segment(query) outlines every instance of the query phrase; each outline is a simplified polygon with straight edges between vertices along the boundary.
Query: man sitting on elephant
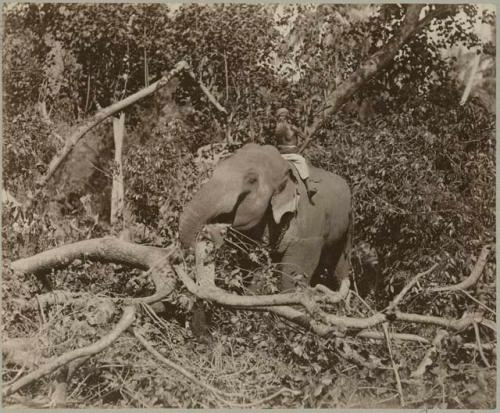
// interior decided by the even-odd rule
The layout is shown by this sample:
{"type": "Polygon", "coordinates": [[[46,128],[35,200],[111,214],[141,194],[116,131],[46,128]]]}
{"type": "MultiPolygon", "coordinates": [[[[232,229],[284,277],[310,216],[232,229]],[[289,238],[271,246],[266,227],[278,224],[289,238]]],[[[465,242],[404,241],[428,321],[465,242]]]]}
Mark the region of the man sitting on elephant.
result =
{"type": "Polygon", "coordinates": [[[283,158],[292,163],[295,167],[307,190],[307,193],[312,204],[312,198],[317,191],[315,188],[311,187],[309,180],[309,168],[305,159],[305,158],[298,153],[298,139],[297,135],[299,131],[293,126],[288,123],[288,119],[289,111],[285,108],[279,108],[276,114],[277,120],[275,131],[275,135],[277,139],[277,147],[283,158]]]}

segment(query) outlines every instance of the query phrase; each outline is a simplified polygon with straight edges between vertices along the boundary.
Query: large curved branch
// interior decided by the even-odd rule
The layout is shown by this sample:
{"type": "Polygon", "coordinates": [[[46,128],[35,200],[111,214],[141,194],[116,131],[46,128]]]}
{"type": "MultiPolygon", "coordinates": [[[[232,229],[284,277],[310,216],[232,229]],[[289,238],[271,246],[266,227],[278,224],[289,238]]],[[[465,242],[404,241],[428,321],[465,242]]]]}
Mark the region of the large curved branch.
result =
{"type": "Polygon", "coordinates": [[[40,274],[49,272],[53,269],[65,268],[77,259],[89,259],[101,262],[111,262],[123,264],[142,269],[150,269],[152,278],[157,288],[161,289],[164,282],[162,275],[165,269],[169,269],[168,260],[170,256],[175,250],[175,246],[165,249],[149,246],[145,246],[127,242],[114,238],[101,238],[82,241],[52,249],[27,258],[18,259],[10,264],[11,269],[19,272],[40,274]]]}
{"type": "Polygon", "coordinates": [[[308,308],[314,305],[313,296],[314,290],[306,290],[298,292],[277,294],[252,296],[248,296],[232,294],[214,285],[198,284],[190,278],[180,264],[173,267],[176,274],[186,287],[188,291],[199,298],[208,300],[224,306],[244,308],[249,308],[273,306],[294,305],[301,305],[308,308]]]}
{"type": "Polygon", "coordinates": [[[480,323],[490,328],[495,328],[490,321],[483,318],[482,314],[476,313],[465,315],[460,319],[449,319],[430,315],[410,314],[394,310],[404,297],[411,287],[421,277],[428,274],[436,268],[437,264],[433,265],[430,269],[417,275],[410,283],[408,287],[403,289],[394,299],[384,312],[378,312],[369,317],[361,318],[344,316],[328,313],[322,310],[312,290],[305,290],[291,293],[259,296],[241,296],[229,293],[215,285],[215,268],[213,259],[210,253],[212,248],[211,244],[204,241],[196,244],[196,282],[189,277],[181,265],[174,265],[174,271],[189,291],[200,298],[212,301],[222,305],[240,308],[249,308],[269,311],[274,313],[322,336],[331,334],[343,336],[349,330],[364,330],[378,326],[387,321],[403,321],[436,325],[448,329],[461,330],[476,323],[480,323]],[[297,310],[286,305],[301,305],[306,309],[307,314],[297,310]]]}
{"type": "MultiPolygon", "coordinates": [[[[200,243],[196,250],[197,282],[191,279],[181,265],[172,265],[174,271],[190,292],[199,297],[230,307],[270,311],[322,336],[327,335],[345,336],[345,333],[369,337],[372,332],[365,331],[388,321],[392,322],[397,321],[437,325],[445,329],[461,330],[478,322],[496,332],[495,322],[483,318],[482,314],[477,313],[469,314],[458,320],[429,315],[411,314],[394,310],[410,288],[420,277],[429,273],[436,268],[436,265],[415,277],[408,287],[398,294],[386,310],[365,318],[342,316],[325,312],[321,307],[321,302],[337,303],[341,301],[344,294],[331,292],[326,300],[324,292],[320,289],[309,289],[283,294],[256,296],[241,296],[229,293],[215,285],[214,266],[206,243],[200,243]],[[301,305],[307,313],[294,309],[289,305],[301,305]]],[[[170,258],[177,248],[164,249],[137,245],[112,238],[104,238],[75,243],[38,254],[32,257],[13,262],[11,266],[14,270],[28,272],[40,272],[67,265],[77,258],[85,257],[97,260],[118,262],[142,268],[148,268],[154,273],[156,269],[161,276],[170,265],[170,258]]],[[[157,294],[151,298],[155,301],[165,296],[165,278],[157,280],[157,294]]],[[[169,277],[168,289],[167,294],[175,287],[175,278],[169,277]]]]}
{"type": "Polygon", "coordinates": [[[474,285],[478,281],[487,262],[488,255],[490,251],[491,245],[485,245],[482,249],[479,257],[470,275],[464,280],[458,284],[438,287],[433,288],[429,291],[435,292],[454,291],[465,290],[474,285]]]}
{"type": "Polygon", "coordinates": [[[147,269],[155,262],[165,256],[170,251],[157,247],[145,246],[127,242],[109,237],[111,238],[101,238],[82,241],[66,245],[42,252],[33,256],[13,261],[10,266],[12,270],[27,273],[34,273],[36,274],[49,272],[53,269],[68,267],[75,259],[90,259],[102,262],[112,262],[129,265],[136,268],[147,269]]]}
{"type": "Polygon", "coordinates": [[[96,342],[88,346],[68,352],[58,357],[36,370],[26,375],[3,389],[3,397],[7,396],[18,391],[18,390],[32,382],[45,376],[51,373],[60,367],[65,365],[73,360],[94,355],[102,351],[112,344],[127,328],[131,326],[135,319],[135,306],[129,306],[124,308],[122,317],[112,331],[96,342]]]}

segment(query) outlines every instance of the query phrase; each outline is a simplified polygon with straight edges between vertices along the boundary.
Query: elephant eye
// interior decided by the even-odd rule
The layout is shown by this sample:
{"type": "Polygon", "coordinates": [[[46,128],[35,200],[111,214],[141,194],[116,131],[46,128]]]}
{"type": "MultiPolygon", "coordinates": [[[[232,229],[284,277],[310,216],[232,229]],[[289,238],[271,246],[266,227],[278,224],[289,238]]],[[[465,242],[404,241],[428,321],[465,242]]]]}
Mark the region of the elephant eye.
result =
{"type": "Polygon", "coordinates": [[[248,176],[247,181],[249,184],[253,184],[257,182],[258,179],[257,176],[252,174],[253,175],[248,176]]]}

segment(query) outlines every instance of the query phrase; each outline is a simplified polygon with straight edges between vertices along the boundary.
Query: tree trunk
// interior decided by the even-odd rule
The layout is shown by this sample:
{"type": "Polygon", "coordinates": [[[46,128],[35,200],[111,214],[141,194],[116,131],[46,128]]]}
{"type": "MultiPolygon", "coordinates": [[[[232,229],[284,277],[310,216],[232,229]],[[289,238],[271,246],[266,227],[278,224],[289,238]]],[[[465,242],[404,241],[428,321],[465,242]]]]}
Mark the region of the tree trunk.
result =
{"type": "Polygon", "coordinates": [[[450,6],[446,5],[436,5],[433,11],[428,12],[426,16],[420,19],[420,14],[425,4],[409,4],[399,32],[390,41],[361,64],[359,68],[353,73],[333,91],[329,93],[325,107],[326,107],[314,121],[312,125],[306,129],[306,138],[300,148],[299,152],[303,152],[321,126],[324,120],[339,110],[341,106],[371,78],[390,63],[403,45],[413,37],[417,33],[429,24],[435,18],[450,11],[450,6]]]}
{"type": "Polygon", "coordinates": [[[61,164],[66,157],[72,150],[78,141],[91,129],[96,126],[107,118],[120,111],[139,100],[153,93],[167,85],[170,80],[179,73],[189,68],[186,62],[181,61],[166,75],[158,81],[130,96],[125,99],[118,102],[101,110],[93,116],[86,122],[75,130],[71,136],[67,140],[60,154],[54,157],[50,163],[47,173],[38,183],[39,186],[44,186],[61,164]]]}
{"type": "Polygon", "coordinates": [[[122,223],[121,224],[122,229],[124,225],[123,221],[124,201],[124,189],[122,159],[122,151],[125,128],[125,114],[123,111],[119,118],[115,117],[113,119],[113,125],[115,149],[115,167],[113,171],[112,196],[111,197],[111,212],[110,223],[113,225],[122,223]]]}

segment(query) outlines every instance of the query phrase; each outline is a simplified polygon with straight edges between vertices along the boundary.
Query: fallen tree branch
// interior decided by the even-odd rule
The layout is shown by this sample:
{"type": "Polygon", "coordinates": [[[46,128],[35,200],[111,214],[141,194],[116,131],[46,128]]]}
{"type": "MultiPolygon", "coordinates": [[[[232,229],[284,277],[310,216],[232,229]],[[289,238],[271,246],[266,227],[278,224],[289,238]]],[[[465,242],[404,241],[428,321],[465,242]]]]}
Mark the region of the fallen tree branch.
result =
{"type": "Polygon", "coordinates": [[[425,271],[416,275],[399,293],[384,311],[391,311],[401,302],[404,297],[413,286],[417,283],[419,279],[426,275],[430,274],[438,265],[437,263],[432,266],[432,267],[425,271]]]}
{"type": "Polygon", "coordinates": [[[203,241],[197,243],[195,248],[196,266],[196,282],[191,279],[180,265],[173,266],[174,270],[179,278],[190,292],[199,298],[213,301],[221,305],[245,308],[246,307],[269,306],[294,305],[301,305],[311,311],[315,311],[317,300],[327,302],[331,304],[340,302],[347,296],[349,289],[349,280],[345,279],[341,282],[341,286],[339,292],[333,291],[324,286],[318,285],[312,288],[290,293],[285,293],[268,295],[248,296],[243,296],[231,294],[215,285],[215,265],[212,254],[213,250],[213,243],[203,241]]]}
{"type": "MultiPolygon", "coordinates": [[[[403,321],[417,323],[437,325],[443,328],[460,331],[476,323],[483,324],[490,328],[496,328],[492,322],[483,318],[482,314],[478,313],[466,314],[460,319],[449,319],[437,316],[406,313],[398,311],[390,311],[380,312],[364,318],[358,318],[327,313],[320,309],[313,296],[304,291],[284,294],[253,296],[240,296],[229,293],[214,285],[215,269],[213,258],[209,255],[212,247],[206,242],[199,242],[196,246],[196,272],[198,283],[192,280],[186,273],[181,265],[174,266],[174,270],[189,291],[200,298],[212,301],[222,305],[243,308],[263,309],[275,313],[320,335],[327,335],[332,334],[338,336],[345,335],[347,330],[363,330],[375,327],[386,322],[403,321]],[[288,305],[303,305],[309,315],[287,306],[288,305]]],[[[388,307],[388,310],[394,309],[420,277],[433,271],[437,267],[437,263],[428,270],[416,276],[410,283],[410,287],[402,290],[394,299],[388,307]]]]}
{"type": "Polygon", "coordinates": [[[432,346],[427,350],[422,360],[419,364],[416,370],[411,373],[410,377],[414,378],[423,376],[428,366],[432,365],[433,361],[432,358],[435,354],[440,346],[442,341],[448,334],[447,330],[439,329],[435,337],[432,342],[432,346]]]}
{"type": "Polygon", "coordinates": [[[435,325],[451,330],[460,331],[477,323],[484,325],[496,332],[496,325],[489,320],[483,318],[483,314],[479,313],[472,313],[466,314],[460,319],[449,319],[437,316],[414,314],[408,313],[396,312],[394,314],[395,320],[402,321],[435,325]]]}
{"type": "Polygon", "coordinates": [[[144,269],[148,269],[150,265],[162,258],[169,250],[126,242],[110,237],[81,241],[48,250],[27,258],[23,258],[12,262],[10,266],[12,270],[24,273],[30,273],[37,274],[50,272],[51,270],[66,267],[71,264],[74,260],[79,259],[83,260],[88,259],[104,262],[110,262],[128,265],[138,268],[144,269]]]}
{"type": "Polygon", "coordinates": [[[432,288],[430,291],[435,292],[452,291],[465,290],[470,287],[474,285],[478,281],[487,262],[487,258],[490,251],[491,246],[487,245],[482,248],[481,252],[477,261],[470,275],[464,280],[458,284],[439,287],[432,288]]]}
{"type": "Polygon", "coordinates": [[[25,386],[51,373],[59,368],[76,359],[92,356],[102,351],[111,345],[126,329],[130,327],[135,319],[135,306],[128,306],[124,308],[122,316],[120,320],[113,329],[105,336],[96,342],[88,346],[68,352],[50,361],[36,370],[24,376],[15,382],[3,389],[3,398],[16,392],[25,386]]]}
{"type": "Polygon", "coordinates": [[[401,408],[405,406],[405,402],[403,390],[399,373],[398,365],[396,364],[392,350],[391,341],[388,328],[387,323],[383,323],[383,329],[386,340],[387,347],[390,359],[396,382],[396,387],[399,395],[401,408]]]}
{"type": "Polygon", "coordinates": [[[57,408],[66,407],[67,401],[67,393],[68,385],[72,377],[79,367],[87,361],[91,357],[90,356],[86,357],[83,357],[72,361],[66,365],[60,368],[60,370],[55,379],[53,383],[53,390],[49,396],[50,401],[48,407],[53,408],[57,408]]]}
{"type": "Polygon", "coordinates": [[[473,323],[478,351],[482,360],[486,367],[491,367],[491,366],[484,354],[481,341],[479,328],[477,323],[473,323]]]}
{"type": "Polygon", "coordinates": [[[128,265],[136,268],[145,269],[151,268],[151,275],[157,290],[161,289],[165,279],[156,273],[155,269],[162,272],[169,268],[168,264],[168,257],[176,250],[172,247],[165,249],[126,242],[115,238],[109,237],[82,241],[62,246],[57,248],[42,252],[33,256],[15,261],[10,264],[12,270],[25,273],[42,274],[50,272],[53,269],[58,269],[66,267],[77,259],[83,260],[87,259],[94,260],[101,262],[110,262],[128,265]]]}
{"type": "Polygon", "coordinates": [[[494,315],[496,315],[496,312],[480,301],[475,298],[470,294],[464,290],[458,290],[481,307],[485,309],[490,313],[494,315]]]}
{"type": "Polygon", "coordinates": [[[229,397],[237,396],[242,397],[244,395],[237,393],[226,393],[208,384],[201,381],[192,374],[182,367],[165,357],[156,350],[154,348],[142,335],[138,333],[136,329],[133,329],[133,334],[146,349],[150,353],[159,361],[180,373],[194,383],[209,391],[220,401],[230,406],[237,407],[249,407],[261,404],[274,398],[285,392],[289,392],[295,395],[302,393],[287,388],[283,388],[271,395],[260,400],[247,404],[236,404],[220,397],[222,396],[229,397]]]}
{"type": "MultiPolygon", "coordinates": [[[[418,335],[405,333],[393,333],[389,332],[389,336],[391,340],[410,341],[416,342],[424,344],[428,344],[429,340],[424,337],[418,335]]],[[[384,332],[372,331],[362,331],[355,335],[361,338],[380,340],[385,340],[386,336],[384,332]]]]}
{"type": "Polygon", "coordinates": [[[137,329],[133,329],[133,334],[149,353],[153,355],[157,360],[175,370],[180,373],[194,383],[207,390],[213,393],[218,394],[223,394],[223,392],[210,385],[203,382],[197,378],[192,374],[182,367],[170,360],[165,357],[155,350],[151,343],[150,343],[139,333],[138,333],[137,329]]]}
{"type": "Polygon", "coordinates": [[[238,295],[229,293],[222,289],[213,285],[204,284],[200,285],[191,279],[180,265],[173,266],[176,274],[190,292],[199,298],[209,300],[221,305],[230,307],[247,308],[290,305],[302,305],[309,308],[314,304],[308,296],[308,292],[312,298],[313,290],[306,290],[299,292],[276,294],[266,295],[250,296],[238,295]]]}
{"type": "MultiPolygon", "coordinates": [[[[483,350],[494,351],[495,353],[496,349],[496,344],[494,343],[481,343],[481,347],[483,350]]],[[[478,350],[479,348],[477,343],[465,343],[464,345],[463,343],[463,348],[467,349],[471,349],[478,350]]]]}

